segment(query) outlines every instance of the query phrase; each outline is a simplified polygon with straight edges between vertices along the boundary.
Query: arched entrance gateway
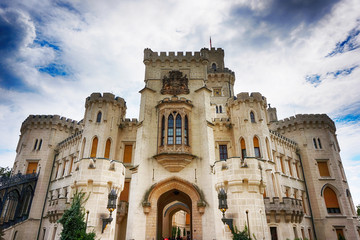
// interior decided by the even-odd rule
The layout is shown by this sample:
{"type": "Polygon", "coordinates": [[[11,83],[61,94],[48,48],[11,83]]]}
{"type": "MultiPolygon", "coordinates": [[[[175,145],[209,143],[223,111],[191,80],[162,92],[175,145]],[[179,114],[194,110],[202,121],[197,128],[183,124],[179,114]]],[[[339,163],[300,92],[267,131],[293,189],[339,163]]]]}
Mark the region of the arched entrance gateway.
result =
{"type": "Polygon", "coordinates": [[[205,208],[205,201],[197,186],[185,180],[175,177],[173,177],[162,181],[152,186],[149,194],[146,200],[147,204],[148,209],[146,210],[147,214],[146,225],[146,239],[155,239],[160,240],[164,237],[168,237],[171,235],[171,231],[173,220],[173,216],[181,210],[185,217],[185,226],[181,229],[183,232],[185,227],[185,233],[190,232],[190,239],[202,240],[202,220],[201,218],[205,208]],[[186,225],[186,216],[188,221],[186,225]]]}

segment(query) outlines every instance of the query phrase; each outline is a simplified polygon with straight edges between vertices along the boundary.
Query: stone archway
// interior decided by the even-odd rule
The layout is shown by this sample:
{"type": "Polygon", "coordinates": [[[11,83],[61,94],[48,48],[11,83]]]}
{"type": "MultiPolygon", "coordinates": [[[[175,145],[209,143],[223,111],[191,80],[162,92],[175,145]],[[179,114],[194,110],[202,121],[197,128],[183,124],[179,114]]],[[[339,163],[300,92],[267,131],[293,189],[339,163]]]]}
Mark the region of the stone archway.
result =
{"type": "Polygon", "coordinates": [[[166,179],[156,184],[148,195],[147,203],[148,202],[151,208],[147,210],[146,229],[146,239],[158,239],[161,237],[162,229],[162,218],[163,208],[168,204],[174,201],[178,201],[183,203],[189,207],[191,223],[191,238],[193,239],[202,240],[202,220],[201,218],[204,211],[205,204],[198,190],[194,185],[187,181],[173,176],[172,178],[166,179]]]}
{"type": "Polygon", "coordinates": [[[190,232],[192,232],[191,225],[192,227],[191,220],[191,210],[189,206],[192,206],[191,200],[188,195],[176,189],[173,189],[161,195],[157,202],[157,211],[158,209],[157,218],[157,239],[161,239],[161,237],[171,237],[172,217],[177,211],[182,210],[188,212],[190,215],[190,232]]]}

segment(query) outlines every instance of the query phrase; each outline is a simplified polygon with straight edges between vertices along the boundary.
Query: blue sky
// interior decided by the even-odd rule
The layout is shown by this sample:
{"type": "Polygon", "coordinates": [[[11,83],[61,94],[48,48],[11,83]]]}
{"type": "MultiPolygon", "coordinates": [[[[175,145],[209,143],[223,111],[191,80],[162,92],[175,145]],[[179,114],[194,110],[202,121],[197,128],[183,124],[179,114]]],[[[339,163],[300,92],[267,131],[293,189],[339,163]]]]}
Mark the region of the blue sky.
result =
{"type": "Polygon", "coordinates": [[[213,46],[225,48],[225,64],[236,73],[235,92],[261,92],[278,111],[279,119],[302,113],[325,113],[335,120],[343,162],[355,202],[360,205],[360,187],[356,183],[360,181],[360,150],[358,142],[360,138],[360,11],[360,2],[356,0],[306,0],[302,1],[288,0],[250,1],[246,0],[182,1],[131,1],[97,1],[3,0],[0,5],[0,130],[5,138],[0,138],[0,154],[1,166],[11,166],[15,156],[15,150],[22,121],[30,114],[57,114],[77,120],[83,119],[85,98],[93,92],[111,92],[127,100],[127,117],[137,117],[140,99],[139,91],[144,85],[143,49],[148,47],[156,51],[198,51],[203,47],[209,47],[209,38],[211,35],[213,46]]]}

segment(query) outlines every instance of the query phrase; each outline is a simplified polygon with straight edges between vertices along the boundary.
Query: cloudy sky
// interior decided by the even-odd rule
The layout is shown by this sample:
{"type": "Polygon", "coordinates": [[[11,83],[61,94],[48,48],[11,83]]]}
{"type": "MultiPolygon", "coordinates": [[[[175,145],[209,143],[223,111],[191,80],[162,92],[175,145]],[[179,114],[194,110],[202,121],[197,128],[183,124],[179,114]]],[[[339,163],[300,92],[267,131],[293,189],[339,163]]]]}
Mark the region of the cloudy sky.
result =
{"type": "Polygon", "coordinates": [[[343,161],[355,203],[360,204],[360,166],[360,2],[356,0],[217,0],[211,1],[197,0],[165,1],[157,0],[147,1],[143,0],[71,1],[49,0],[1,0],[0,5],[0,133],[0,166],[12,166],[21,123],[30,114],[56,114],[77,120],[83,119],[85,98],[93,92],[111,92],[126,99],[128,108],[127,117],[137,117],[140,99],[139,91],[144,85],[143,48],[150,48],[154,51],[198,51],[204,47],[209,47],[209,39],[211,35],[213,46],[225,49],[225,64],[236,73],[235,92],[261,92],[278,111],[279,119],[301,113],[325,113],[335,120],[343,161]]]}

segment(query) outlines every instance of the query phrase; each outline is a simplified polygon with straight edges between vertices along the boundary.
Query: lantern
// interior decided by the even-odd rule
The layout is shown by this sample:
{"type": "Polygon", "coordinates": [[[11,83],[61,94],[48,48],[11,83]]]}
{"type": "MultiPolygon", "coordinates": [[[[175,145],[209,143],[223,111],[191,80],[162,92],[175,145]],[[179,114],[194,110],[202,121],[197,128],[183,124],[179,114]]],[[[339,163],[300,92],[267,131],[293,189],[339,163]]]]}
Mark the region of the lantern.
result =
{"type": "Polygon", "coordinates": [[[103,233],[109,223],[111,223],[113,219],[112,216],[112,212],[116,209],[117,195],[116,191],[113,188],[108,195],[108,201],[107,208],[110,213],[110,216],[107,218],[102,219],[103,222],[102,227],[102,233],[103,233]]]}
{"type": "Polygon", "coordinates": [[[223,217],[225,213],[228,208],[227,201],[227,195],[224,189],[225,188],[220,188],[218,195],[219,203],[219,208],[222,213],[223,213],[223,217]]]}

